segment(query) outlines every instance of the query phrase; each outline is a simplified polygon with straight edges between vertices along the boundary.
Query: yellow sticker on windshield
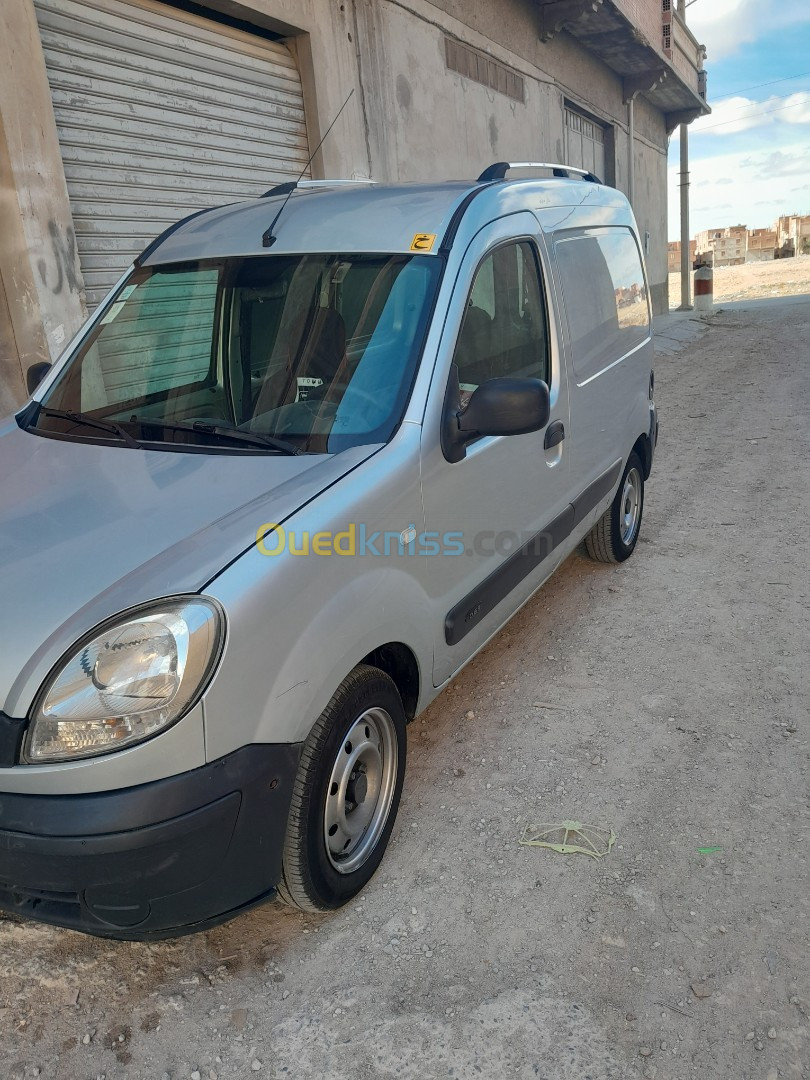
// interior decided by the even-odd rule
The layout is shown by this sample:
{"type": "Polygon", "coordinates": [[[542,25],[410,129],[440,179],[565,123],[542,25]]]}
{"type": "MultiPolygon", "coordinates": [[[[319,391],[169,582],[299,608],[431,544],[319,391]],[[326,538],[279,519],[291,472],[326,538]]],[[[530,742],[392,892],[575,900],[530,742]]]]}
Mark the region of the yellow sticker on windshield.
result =
{"type": "Polygon", "coordinates": [[[418,233],[414,235],[410,248],[411,251],[424,252],[430,252],[436,238],[436,234],[418,233]]]}

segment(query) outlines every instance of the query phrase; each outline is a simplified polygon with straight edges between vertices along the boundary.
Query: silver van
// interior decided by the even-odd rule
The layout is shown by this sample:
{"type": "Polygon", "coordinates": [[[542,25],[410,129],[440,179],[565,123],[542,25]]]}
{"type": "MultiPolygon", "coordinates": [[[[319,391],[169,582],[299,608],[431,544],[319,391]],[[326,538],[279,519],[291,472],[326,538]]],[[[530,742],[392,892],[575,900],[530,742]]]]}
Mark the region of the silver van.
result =
{"type": "Polygon", "coordinates": [[[366,885],[383,857],[403,789],[407,726],[583,540],[594,559],[621,562],[635,550],[656,439],[649,297],[637,228],[627,199],[592,176],[567,167],[498,163],[473,182],[394,186],[316,181],[285,185],[252,202],[207,210],[177,223],[146,249],[51,370],[32,370],[32,398],[0,429],[0,909],[100,935],[144,940],[205,928],[275,895],[305,910],[336,909],[366,885]]]}

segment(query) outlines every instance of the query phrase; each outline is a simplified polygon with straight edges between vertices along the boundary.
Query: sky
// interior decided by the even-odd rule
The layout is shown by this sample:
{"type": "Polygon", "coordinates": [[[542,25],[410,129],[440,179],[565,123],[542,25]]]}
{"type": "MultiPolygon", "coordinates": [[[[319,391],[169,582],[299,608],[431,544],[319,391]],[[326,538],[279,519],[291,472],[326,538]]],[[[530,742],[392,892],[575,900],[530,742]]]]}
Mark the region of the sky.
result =
{"type": "MultiPolygon", "coordinates": [[[[708,99],[713,113],[692,123],[689,128],[690,172],[690,231],[692,238],[700,230],[743,223],[751,229],[770,226],[781,213],[810,213],[810,0],[695,0],[686,10],[686,20],[696,39],[707,47],[708,99]]],[[[679,168],[679,141],[677,128],[669,145],[669,239],[680,239],[678,172],[679,168]]]]}

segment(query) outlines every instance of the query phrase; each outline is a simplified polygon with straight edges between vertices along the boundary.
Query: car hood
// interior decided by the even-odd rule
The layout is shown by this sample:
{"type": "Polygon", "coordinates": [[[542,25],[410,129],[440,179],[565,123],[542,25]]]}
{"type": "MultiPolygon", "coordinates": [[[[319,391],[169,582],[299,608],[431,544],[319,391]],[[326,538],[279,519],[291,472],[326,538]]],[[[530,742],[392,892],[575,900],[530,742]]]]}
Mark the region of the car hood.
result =
{"type": "Polygon", "coordinates": [[[226,565],[251,547],[261,523],[280,523],[374,452],[375,446],[357,447],[337,455],[216,454],[152,451],[45,438],[20,429],[13,418],[0,424],[0,649],[0,710],[11,716],[23,716],[44,676],[66,648],[99,622],[130,606],[161,596],[199,591],[226,565]]]}

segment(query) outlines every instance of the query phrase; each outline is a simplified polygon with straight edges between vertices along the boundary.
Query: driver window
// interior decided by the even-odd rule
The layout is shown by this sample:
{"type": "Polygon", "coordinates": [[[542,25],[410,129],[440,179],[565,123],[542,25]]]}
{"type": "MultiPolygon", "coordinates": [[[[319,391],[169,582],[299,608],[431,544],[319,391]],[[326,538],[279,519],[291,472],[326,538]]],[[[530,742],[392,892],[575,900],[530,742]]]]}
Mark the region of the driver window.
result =
{"type": "Polygon", "coordinates": [[[462,406],[466,405],[472,392],[482,383],[490,379],[505,376],[538,378],[549,383],[549,363],[546,315],[541,288],[538,260],[532,244],[526,240],[499,246],[483,260],[478,269],[470,292],[454,355],[458,370],[462,406]]]}

